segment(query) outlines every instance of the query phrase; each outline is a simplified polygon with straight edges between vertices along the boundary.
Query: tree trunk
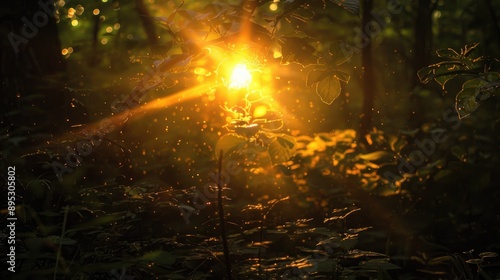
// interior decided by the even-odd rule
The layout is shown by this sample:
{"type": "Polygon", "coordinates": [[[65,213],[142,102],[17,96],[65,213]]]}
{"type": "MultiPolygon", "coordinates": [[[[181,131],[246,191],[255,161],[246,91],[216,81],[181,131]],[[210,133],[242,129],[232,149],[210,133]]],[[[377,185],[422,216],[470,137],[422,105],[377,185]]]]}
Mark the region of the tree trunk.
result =
{"type": "MultiPolygon", "coordinates": [[[[418,86],[422,85],[417,74],[420,69],[429,65],[430,63],[432,39],[432,14],[436,4],[432,4],[432,0],[422,0],[418,2],[417,15],[415,20],[414,27],[413,67],[413,78],[411,86],[411,90],[415,90],[418,86]]],[[[411,106],[410,114],[408,117],[408,124],[412,127],[418,127],[422,121],[424,104],[425,101],[415,93],[410,96],[411,106]]]]}
{"type": "Polygon", "coordinates": [[[147,36],[148,41],[151,47],[152,46],[157,45],[159,41],[156,32],[156,27],[155,23],[152,18],[146,5],[143,0],[136,0],[135,3],[136,3],[136,7],[135,8],[142,22],[143,27],[145,32],[147,36]]]}
{"type": "Polygon", "coordinates": [[[429,65],[430,61],[431,48],[432,42],[432,21],[433,5],[430,0],[420,0],[418,5],[417,16],[415,22],[415,35],[413,65],[414,75],[413,86],[421,85],[417,75],[417,72],[422,68],[429,65]]]}
{"type": "MultiPolygon", "coordinates": [[[[371,42],[368,42],[366,46],[362,50],[362,80],[363,98],[362,111],[360,121],[359,137],[363,139],[364,136],[372,130],[372,123],[374,100],[376,90],[375,89],[375,79],[373,69],[373,64],[371,42]]],[[[368,37],[368,40],[372,40],[369,37],[371,32],[369,32],[371,23],[370,23],[373,19],[371,13],[373,6],[372,0],[363,0],[362,15],[362,20],[361,31],[365,33],[368,37]]]]}
{"type": "Polygon", "coordinates": [[[0,45],[1,83],[2,100],[0,104],[2,115],[1,122],[12,128],[26,126],[36,129],[43,128],[47,131],[56,131],[61,129],[61,124],[65,122],[62,107],[65,101],[63,92],[66,69],[66,65],[61,53],[61,44],[59,39],[54,9],[54,1],[48,0],[34,1],[30,0],[22,1],[5,1],[0,5],[0,10],[5,12],[0,25],[3,34],[0,34],[4,39],[0,45]],[[3,114],[10,112],[7,117],[3,114]]]}

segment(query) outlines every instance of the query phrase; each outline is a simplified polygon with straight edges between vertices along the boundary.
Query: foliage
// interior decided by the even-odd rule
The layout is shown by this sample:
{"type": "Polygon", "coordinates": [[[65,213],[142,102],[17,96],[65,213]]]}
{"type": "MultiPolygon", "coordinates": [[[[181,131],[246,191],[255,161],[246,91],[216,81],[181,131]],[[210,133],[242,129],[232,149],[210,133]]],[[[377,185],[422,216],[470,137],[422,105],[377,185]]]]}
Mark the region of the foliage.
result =
{"type": "Polygon", "coordinates": [[[498,94],[498,90],[500,87],[500,74],[491,70],[494,63],[499,60],[482,56],[478,57],[471,56],[473,52],[480,43],[466,45],[459,53],[451,48],[436,51],[437,55],[445,60],[421,69],[418,73],[420,80],[424,84],[434,80],[440,84],[444,90],[446,83],[457,76],[469,76],[472,78],[464,82],[461,90],[456,96],[455,108],[460,118],[467,117],[478,108],[480,103],[498,94]]]}
{"type": "MultiPolygon", "coordinates": [[[[346,65],[359,58],[344,56],[338,40],[347,40],[355,21],[347,16],[360,13],[360,1],[296,1],[193,2],[156,1],[151,19],[163,27],[159,43],[149,46],[139,25],[127,24],[141,21],[132,1],[93,2],[70,9],[71,0],[59,8],[63,52],[71,66],[67,89],[70,116],[60,122],[72,127],[60,135],[44,133],[45,124],[57,119],[53,108],[45,111],[20,101],[1,118],[41,115],[48,119],[40,126],[1,127],[1,169],[13,164],[19,168],[17,196],[18,235],[16,279],[224,279],[225,271],[213,183],[202,184],[216,177],[216,156],[223,151],[224,180],[223,197],[234,276],[240,279],[497,279],[500,274],[498,263],[499,201],[498,104],[487,102],[473,115],[479,103],[497,94],[499,78],[492,60],[473,56],[478,44],[467,45],[460,53],[450,48],[437,53],[444,60],[419,71],[423,83],[435,80],[443,86],[454,77],[463,85],[456,99],[457,118],[452,110],[440,111],[443,100],[433,95],[426,96],[425,111],[434,117],[416,120],[413,128],[404,117],[381,110],[378,127],[365,136],[357,135],[354,110],[358,105],[355,86],[358,75],[345,72],[346,65]],[[95,124],[108,114],[115,100],[129,101],[138,97],[148,105],[131,108],[116,126],[116,130],[105,135],[61,182],[54,175],[50,162],[65,161],[95,124]],[[229,72],[238,63],[245,64],[253,77],[243,88],[232,87],[229,72]],[[323,132],[316,130],[326,117],[317,113],[320,106],[347,116],[330,119],[323,132]],[[303,86],[312,88],[321,98],[311,98],[303,86]],[[131,89],[141,89],[140,96],[130,96],[131,89]],[[152,65],[152,71],[142,70],[139,64],[152,65]],[[87,38],[96,29],[95,40],[87,38]]],[[[394,17],[378,38],[372,38],[380,71],[376,86],[390,85],[386,94],[398,102],[384,104],[385,96],[378,96],[381,107],[396,107],[407,101],[403,89],[411,53],[400,52],[396,60],[393,56],[398,49],[410,50],[414,3],[405,3],[402,17],[394,17]],[[389,63],[397,60],[403,72],[389,63]]],[[[469,12],[438,1],[436,5],[445,16],[436,22],[451,21],[456,13],[469,17],[469,12]]],[[[51,103],[51,93],[62,89],[55,87],[35,90],[38,99],[51,103]]],[[[453,45],[450,39],[436,43],[453,45]]],[[[123,116],[113,111],[112,119],[123,116]]]]}
{"type": "MultiPolygon", "coordinates": [[[[183,9],[181,5],[167,17],[156,19],[166,29],[172,40],[160,46],[155,46],[153,53],[163,57],[154,62],[155,74],[151,79],[160,78],[163,86],[172,87],[182,81],[193,80],[193,74],[198,75],[197,80],[207,83],[211,77],[215,77],[214,88],[221,80],[227,87],[227,69],[231,62],[238,61],[258,67],[279,52],[281,56],[281,64],[297,63],[310,70],[306,82],[308,86],[315,86],[317,93],[325,104],[330,104],[340,95],[341,89],[340,81],[347,83],[350,75],[336,68],[348,60],[338,46],[338,43],[329,43],[325,51],[320,51],[325,42],[315,42],[320,48],[316,48],[311,45],[314,39],[302,36],[286,36],[289,31],[281,22],[291,17],[298,17],[300,12],[311,12],[312,7],[302,0],[290,4],[284,3],[283,10],[273,18],[265,17],[265,24],[258,23],[249,16],[267,1],[247,1],[238,8],[220,3],[208,5],[200,11],[183,9]],[[220,57],[230,57],[222,62],[210,62],[220,57]]],[[[245,104],[224,109],[231,115],[226,127],[231,133],[223,136],[216,148],[216,155],[221,149],[230,154],[235,147],[249,149],[248,145],[254,143],[267,150],[273,163],[279,164],[291,157],[295,149],[295,139],[279,132],[282,122],[275,112],[269,111],[262,114],[250,111],[255,109],[268,110],[264,107],[251,108],[255,102],[264,102],[261,91],[248,91],[243,97],[245,104]]],[[[337,3],[351,11],[359,10],[359,4],[354,1],[337,3]]],[[[300,30],[294,30],[298,35],[300,30]]]]}
{"type": "MultiPolygon", "coordinates": [[[[268,61],[274,61],[276,53],[281,59],[281,65],[298,64],[310,70],[306,83],[311,86],[317,85],[316,90],[325,103],[331,104],[340,93],[339,81],[347,83],[350,75],[336,68],[349,59],[338,47],[338,43],[322,42],[308,36],[300,29],[308,20],[304,13],[314,14],[316,6],[308,4],[304,1],[295,1],[291,3],[278,3],[278,13],[274,16],[265,15],[258,9],[268,1],[244,1],[241,6],[234,6],[221,3],[208,5],[200,10],[194,10],[184,9],[180,6],[172,13],[166,17],[156,19],[167,30],[171,40],[160,46],[155,46],[155,50],[161,47],[161,51],[154,51],[153,54],[160,54],[164,57],[154,63],[158,75],[164,79],[166,86],[171,85],[197,72],[195,67],[204,67],[205,83],[212,72],[221,72],[219,62],[209,64],[206,59],[216,59],[220,57],[243,60],[254,65],[261,65],[268,61]],[[293,18],[298,18],[302,20],[296,28],[290,23],[293,18]],[[260,22],[256,16],[250,17],[254,13],[262,17],[265,22],[260,22]]],[[[356,10],[357,1],[344,1],[337,3],[351,10],[356,10]]]]}
{"type": "Polygon", "coordinates": [[[262,102],[262,98],[259,98],[255,101],[250,101],[248,94],[244,99],[245,103],[245,107],[234,107],[225,109],[229,114],[229,121],[226,127],[231,133],[222,136],[215,148],[216,153],[219,154],[221,150],[227,155],[237,152],[247,154],[254,153],[251,158],[256,158],[259,151],[266,150],[269,154],[269,158],[273,164],[278,164],[287,160],[294,154],[296,143],[294,138],[285,134],[279,133],[283,126],[283,121],[278,118],[278,113],[268,109],[262,105],[258,106],[252,105],[257,102],[262,102]]]}

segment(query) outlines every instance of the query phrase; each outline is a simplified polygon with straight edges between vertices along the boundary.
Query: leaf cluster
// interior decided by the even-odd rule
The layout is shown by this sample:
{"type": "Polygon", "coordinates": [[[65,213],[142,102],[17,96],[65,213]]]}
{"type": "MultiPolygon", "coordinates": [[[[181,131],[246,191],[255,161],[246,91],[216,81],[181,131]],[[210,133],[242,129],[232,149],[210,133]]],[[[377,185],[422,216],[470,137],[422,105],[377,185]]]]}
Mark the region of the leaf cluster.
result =
{"type": "Polygon", "coordinates": [[[467,45],[458,52],[450,48],[438,50],[436,52],[439,58],[444,60],[419,70],[418,75],[421,82],[425,84],[433,80],[440,84],[444,91],[447,82],[459,76],[466,77],[469,79],[462,84],[462,90],[456,95],[455,106],[457,112],[460,118],[464,118],[468,116],[478,108],[480,103],[498,94],[498,90],[500,87],[500,74],[491,70],[494,64],[498,59],[481,56],[475,57],[473,54],[479,45],[479,43],[476,43],[467,45]]]}

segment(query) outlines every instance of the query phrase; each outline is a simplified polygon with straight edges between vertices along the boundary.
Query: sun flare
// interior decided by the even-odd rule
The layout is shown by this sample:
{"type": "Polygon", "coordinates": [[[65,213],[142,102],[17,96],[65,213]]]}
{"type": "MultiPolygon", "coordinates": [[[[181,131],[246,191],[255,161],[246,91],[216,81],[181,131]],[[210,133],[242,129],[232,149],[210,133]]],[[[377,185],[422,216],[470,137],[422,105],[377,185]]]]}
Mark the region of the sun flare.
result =
{"type": "Polygon", "coordinates": [[[229,88],[232,89],[241,89],[247,87],[251,81],[252,77],[250,72],[245,64],[236,64],[232,71],[230,79],[229,88]]]}

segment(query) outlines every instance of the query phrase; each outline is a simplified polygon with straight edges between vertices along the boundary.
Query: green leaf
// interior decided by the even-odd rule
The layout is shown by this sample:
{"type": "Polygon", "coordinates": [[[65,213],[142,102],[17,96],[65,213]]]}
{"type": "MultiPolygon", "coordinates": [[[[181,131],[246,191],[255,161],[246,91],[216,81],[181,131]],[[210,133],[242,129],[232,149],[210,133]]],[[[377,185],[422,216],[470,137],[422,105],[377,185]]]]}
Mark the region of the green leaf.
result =
{"type": "Polygon", "coordinates": [[[350,75],[348,73],[338,70],[334,70],[330,73],[336,78],[343,82],[348,83],[350,79],[350,75]]]}
{"type": "Polygon", "coordinates": [[[341,87],[339,79],[335,76],[333,75],[329,75],[318,83],[317,82],[316,88],[316,92],[324,103],[329,105],[332,104],[335,99],[337,99],[341,92],[341,87]]]}
{"type": "Polygon", "coordinates": [[[338,42],[334,42],[330,43],[329,48],[329,53],[331,62],[334,66],[338,66],[350,60],[353,54],[353,52],[351,52],[348,56],[345,51],[340,47],[342,42],[340,41],[336,41],[338,42]]]}
{"type": "Polygon", "coordinates": [[[444,76],[440,76],[435,78],[436,82],[441,85],[441,86],[444,91],[446,83],[456,77],[458,76],[456,75],[448,75],[444,76]]]}
{"type": "Polygon", "coordinates": [[[460,119],[467,117],[479,107],[480,102],[488,98],[495,92],[495,88],[488,87],[488,82],[480,78],[476,78],[468,81],[463,84],[462,89],[457,95],[455,105],[457,111],[460,119]]]}
{"type": "Polygon", "coordinates": [[[420,69],[417,73],[417,77],[418,76],[421,83],[426,84],[433,80],[433,76],[432,75],[434,68],[434,66],[432,65],[420,69]]]}
{"type": "Polygon", "coordinates": [[[400,269],[402,268],[394,264],[390,263],[388,258],[376,258],[378,259],[374,259],[367,261],[365,261],[360,263],[360,267],[367,269],[374,269],[391,270],[400,269]]]}
{"type": "Polygon", "coordinates": [[[492,82],[500,82],[500,73],[496,72],[487,72],[489,73],[485,73],[485,77],[484,77],[487,81],[492,82]]]}
{"type": "Polygon", "coordinates": [[[287,135],[283,134],[276,137],[269,145],[268,150],[271,160],[273,164],[280,164],[290,159],[294,155],[297,143],[294,137],[287,135]]]}
{"type": "Polygon", "coordinates": [[[157,251],[149,252],[138,258],[137,257],[137,261],[154,262],[155,264],[166,265],[172,265],[176,262],[176,257],[172,254],[168,252],[160,250],[155,250],[157,251]]]}
{"type": "Polygon", "coordinates": [[[296,141],[294,137],[284,134],[282,135],[277,137],[277,139],[280,144],[281,145],[288,148],[289,149],[294,149],[296,145],[296,141]]]}
{"type": "Polygon", "coordinates": [[[216,145],[215,150],[217,156],[217,158],[220,154],[221,149],[225,155],[229,154],[239,147],[239,146],[244,145],[245,142],[246,144],[247,139],[235,133],[228,133],[230,134],[223,135],[219,140],[216,145]]]}
{"type": "Polygon", "coordinates": [[[311,64],[316,64],[318,59],[314,54],[316,52],[315,48],[309,45],[310,38],[289,37],[282,37],[279,43],[282,48],[282,64],[295,63],[301,64],[304,67],[311,64]]]}
{"type": "Polygon", "coordinates": [[[462,51],[462,55],[466,57],[471,54],[471,52],[481,43],[473,43],[471,44],[467,44],[463,50],[462,51]]]}
{"type": "Polygon", "coordinates": [[[479,257],[483,259],[484,258],[494,258],[498,257],[498,254],[495,252],[483,252],[479,254],[479,257]]]}
{"type": "Polygon", "coordinates": [[[457,76],[448,72],[457,70],[457,68],[463,63],[455,61],[443,61],[423,68],[419,70],[417,74],[420,80],[424,85],[431,81],[435,80],[444,88],[445,84],[450,80],[457,76]]]}
{"type": "Polygon", "coordinates": [[[466,261],[466,263],[471,264],[478,265],[482,264],[483,261],[481,259],[477,259],[478,258],[474,259],[470,259],[466,261]]]}
{"type": "Polygon", "coordinates": [[[315,84],[319,82],[328,76],[331,73],[327,70],[323,69],[312,69],[307,75],[306,82],[306,86],[311,87],[315,84]]]}

